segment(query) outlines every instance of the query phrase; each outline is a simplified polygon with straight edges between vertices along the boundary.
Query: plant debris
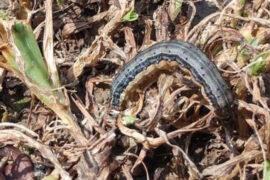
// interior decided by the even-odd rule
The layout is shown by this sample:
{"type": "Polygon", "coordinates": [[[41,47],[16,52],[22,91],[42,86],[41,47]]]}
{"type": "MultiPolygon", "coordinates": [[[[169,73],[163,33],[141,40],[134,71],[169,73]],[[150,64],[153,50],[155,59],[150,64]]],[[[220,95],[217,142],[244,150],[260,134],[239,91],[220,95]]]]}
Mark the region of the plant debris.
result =
{"type": "Polygon", "coordinates": [[[194,0],[190,1],[176,0],[82,0],[33,1],[27,0],[1,0],[0,5],[0,129],[0,179],[157,179],[270,179],[270,99],[270,0],[248,0],[194,0]],[[201,88],[188,71],[177,67],[169,72],[154,72],[141,83],[139,88],[134,88],[126,101],[124,110],[112,107],[110,100],[110,90],[113,79],[120,69],[141,51],[158,42],[171,39],[177,39],[191,43],[199,48],[214,62],[233,93],[234,99],[233,108],[228,119],[223,119],[215,114],[212,106],[202,92],[201,88]]]}

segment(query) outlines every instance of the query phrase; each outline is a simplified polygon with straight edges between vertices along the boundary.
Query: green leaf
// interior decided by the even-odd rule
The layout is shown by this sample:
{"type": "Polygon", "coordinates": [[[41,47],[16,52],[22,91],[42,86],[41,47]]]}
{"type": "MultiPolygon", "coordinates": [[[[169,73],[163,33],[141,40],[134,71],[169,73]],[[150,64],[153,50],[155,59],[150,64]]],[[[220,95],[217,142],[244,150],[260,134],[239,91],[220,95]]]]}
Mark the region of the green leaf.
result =
{"type": "Polygon", "coordinates": [[[13,107],[16,111],[20,111],[21,110],[25,107],[30,103],[31,99],[27,97],[26,97],[22,99],[13,103],[12,105],[13,107]]]}
{"type": "Polygon", "coordinates": [[[134,124],[137,119],[136,116],[124,116],[122,120],[123,124],[129,126],[127,125],[131,125],[134,124]]]}
{"type": "Polygon", "coordinates": [[[251,67],[250,66],[249,74],[253,76],[257,76],[265,70],[266,66],[266,59],[269,54],[269,50],[268,52],[263,53],[256,57],[252,63],[253,63],[251,67]]]}
{"type": "Polygon", "coordinates": [[[266,62],[261,58],[259,58],[257,62],[250,68],[250,74],[253,76],[257,76],[262,72],[263,72],[266,66],[266,62]]]}
{"type": "Polygon", "coordinates": [[[263,179],[266,180],[270,180],[270,161],[268,160],[264,162],[263,165],[264,168],[263,173],[263,179]]]}
{"type": "Polygon", "coordinates": [[[47,67],[44,61],[40,50],[36,40],[35,38],[31,27],[27,25],[25,25],[21,23],[15,23],[12,27],[12,36],[14,40],[14,42],[20,53],[24,62],[24,72],[31,81],[33,83],[44,88],[49,88],[47,89],[53,88],[50,80],[48,70],[47,72],[47,67]]]}
{"type": "Polygon", "coordinates": [[[239,2],[242,6],[243,5],[245,4],[245,0],[239,0],[239,2]]]}
{"type": "Polygon", "coordinates": [[[249,41],[249,44],[254,47],[257,47],[259,44],[259,40],[257,39],[253,39],[249,41]]]}
{"type": "Polygon", "coordinates": [[[63,8],[63,4],[62,0],[56,0],[58,8],[62,9],[63,8]]]}
{"type": "Polygon", "coordinates": [[[139,15],[138,14],[134,12],[134,8],[132,8],[123,18],[123,20],[131,22],[132,21],[134,21],[138,19],[139,15]]]}
{"type": "Polygon", "coordinates": [[[248,17],[248,12],[245,12],[245,10],[242,14],[243,17],[248,17]]]}
{"type": "Polygon", "coordinates": [[[223,48],[222,45],[218,45],[214,48],[213,53],[215,55],[216,55],[221,51],[222,51],[223,48]]]}

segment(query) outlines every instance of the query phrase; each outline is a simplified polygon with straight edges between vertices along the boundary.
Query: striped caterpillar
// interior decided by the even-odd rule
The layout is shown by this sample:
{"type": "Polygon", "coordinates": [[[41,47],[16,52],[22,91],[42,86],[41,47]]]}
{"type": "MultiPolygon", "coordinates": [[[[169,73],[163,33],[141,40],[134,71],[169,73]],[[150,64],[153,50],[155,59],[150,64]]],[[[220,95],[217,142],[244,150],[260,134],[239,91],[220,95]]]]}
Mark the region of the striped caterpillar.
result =
{"type": "Polygon", "coordinates": [[[232,106],[233,98],[231,92],[218,70],[215,64],[206,57],[201,51],[201,50],[191,44],[177,40],[170,40],[172,41],[161,42],[157,43],[141,52],[133,58],[130,62],[125,65],[115,77],[112,84],[111,90],[111,94],[112,100],[111,102],[113,106],[120,106],[124,99],[125,99],[126,93],[132,89],[134,85],[139,80],[145,76],[154,68],[162,65],[160,64],[164,61],[171,64],[176,62],[181,67],[188,69],[191,73],[194,78],[201,87],[203,92],[211,105],[215,108],[216,112],[220,112],[225,115],[226,111],[232,106]]]}

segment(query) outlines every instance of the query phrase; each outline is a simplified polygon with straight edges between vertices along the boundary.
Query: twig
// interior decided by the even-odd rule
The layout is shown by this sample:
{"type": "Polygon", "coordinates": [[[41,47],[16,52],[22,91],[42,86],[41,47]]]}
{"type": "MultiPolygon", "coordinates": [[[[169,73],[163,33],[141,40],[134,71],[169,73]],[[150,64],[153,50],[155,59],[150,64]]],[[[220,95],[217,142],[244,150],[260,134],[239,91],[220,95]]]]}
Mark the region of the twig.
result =
{"type": "Polygon", "coordinates": [[[171,144],[166,133],[160,129],[156,128],[155,130],[159,135],[159,136],[164,138],[166,142],[166,144],[167,144],[173,148],[177,149],[180,153],[181,152],[184,158],[189,164],[189,165],[193,172],[192,173],[193,176],[196,176],[193,178],[200,179],[202,178],[202,176],[195,164],[193,162],[183,150],[183,149],[176,145],[171,144]]]}
{"type": "Polygon", "coordinates": [[[24,131],[30,135],[37,138],[39,137],[39,135],[33,131],[22,125],[17,123],[3,122],[1,124],[0,122],[0,127],[15,127],[21,129],[23,131],[24,131]]]}
{"type": "MultiPolygon", "coordinates": [[[[137,130],[130,129],[123,125],[121,116],[118,116],[117,123],[117,125],[119,129],[121,132],[122,133],[133,138],[139,143],[141,143],[144,147],[144,148],[148,149],[152,147],[157,147],[165,143],[166,143],[166,141],[163,137],[153,138],[147,137],[144,135],[136,131],[137,130]]],[[[207,119],[211,118],[212,113],[210,111],[210,113],[197,121],[185,127],[174,131],[167,134],[167,138],[170,139],[174,138],[178,136],[183,133],[196,131],[204,129],[208,127],[208,125],[204,126],[200,125],[203,124],[207,119]],[[196,127],[196,126],[202,126],[197,128],[196,127]]]]}
{"type": "MultiPolygon", "coordinates": [[[[146,176],[147,180],[150,180],[149,173],[147,167],[143,161],[141,162],[146,172],[146,176]]],[[[131,156],[138,158],[140,158],[138,156],[132,153],[125,153],[126,155],[131,156]]]]}
{"type": "Polygon", "coordinates": [[[71,97],[73,101],[83,114],[88,120],[89,124],[92,126],[93,126],[94,129],[101,134],[105,134],[107,132],[101,128],[89,113],[84,107],[84,106],[77,95],[73,95],[76,97],[71,97]]]}
{"type": "Polygon", "coordinates": [[[224,14],[224,16],[226,16],[239,19],[245,21],[253,21],[257,23],[265,26],[270,27],[270,21],[265,19],[253,17],[244,17],[236,15],[230,14],[224,14]]]}
{"type": "Polygon", "coordinates": [[[31,101],[30,105],[29,112],[27,119],[27,125],[29,126],[31,122],[31,117],[32,113],[35,100],[35,97],[33,93],[31,93],[31,101]]]}
{"type": "Polygon", "coordinates": [[[258,131],[258,129],[256,125],[255,118],[256,112],[252,114],[252,118],[253,124],[255,126],[253,126],[256,136],[258,139],[259,144],[261,148],[262,153],[264,161],[265,163],[267,160],[266,151],[265,153],[263,142],[258,131]]]}
{"type": "Polygon", "coordinates": [[[188,33],[190,29],[190,27],[194,18],[196,14],[196,5],[195,7],[194,2],[190,1],[186,2],[192,7],[192,13],[187,24],[185,26],[185,30],[184,34],[185,32],[185,37],[189,36],[188,35],[188,33]]]}
{"type": "Polygon", "coordinates": [[[214,18],[215,18],[220,15],[220,12],[215,12],[217,13],[213,13],[206,17],[195,26],[193,27],[185,38],[185,41],[187,41],[191,43],[192,42],[197,38],[197,36],[191,37],[196,33],[198,34],[201,30],[203,27],[204,26],[211,20],[214,18]]]}

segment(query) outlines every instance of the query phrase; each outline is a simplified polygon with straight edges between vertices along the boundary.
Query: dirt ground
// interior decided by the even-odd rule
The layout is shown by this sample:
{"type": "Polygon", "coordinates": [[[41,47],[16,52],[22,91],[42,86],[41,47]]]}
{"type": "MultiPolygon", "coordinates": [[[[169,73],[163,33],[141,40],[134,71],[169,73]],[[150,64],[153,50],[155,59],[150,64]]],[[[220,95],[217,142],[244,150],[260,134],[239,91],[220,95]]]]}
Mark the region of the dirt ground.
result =
{"type": "Polygon", "coordinates": [[[239,179],[243,180],[270,179],[270,114],[270,1],[266,0],[149,0],[32,0],[1,0],[0,5],[0,141],[0,180],[17,179],[41,179],[45,180],[68,179],[153,179],[158,180],[191,179],[239,179]],[[162,71],[147,69],[151,73],[142,75],[133,81],[138,81],[125,94],[125,99],[120,107],[113,106],[111,102],[112,96],[111,87],[115,77],[139,52],[146,51],[156,43],[174,39],[190,43],[199,48],[217,67],[228,87],[228,91],[233,95],[233,101],[223,115],[219,115],[208,94],[204,92],[207,84],[197,82],[193,71],[177,66],[168,68],[162,71]],[[27,58],[31,59],[28,67],[27,58]],[[39,80],[43,75],[46,80],[39,80]]]}

